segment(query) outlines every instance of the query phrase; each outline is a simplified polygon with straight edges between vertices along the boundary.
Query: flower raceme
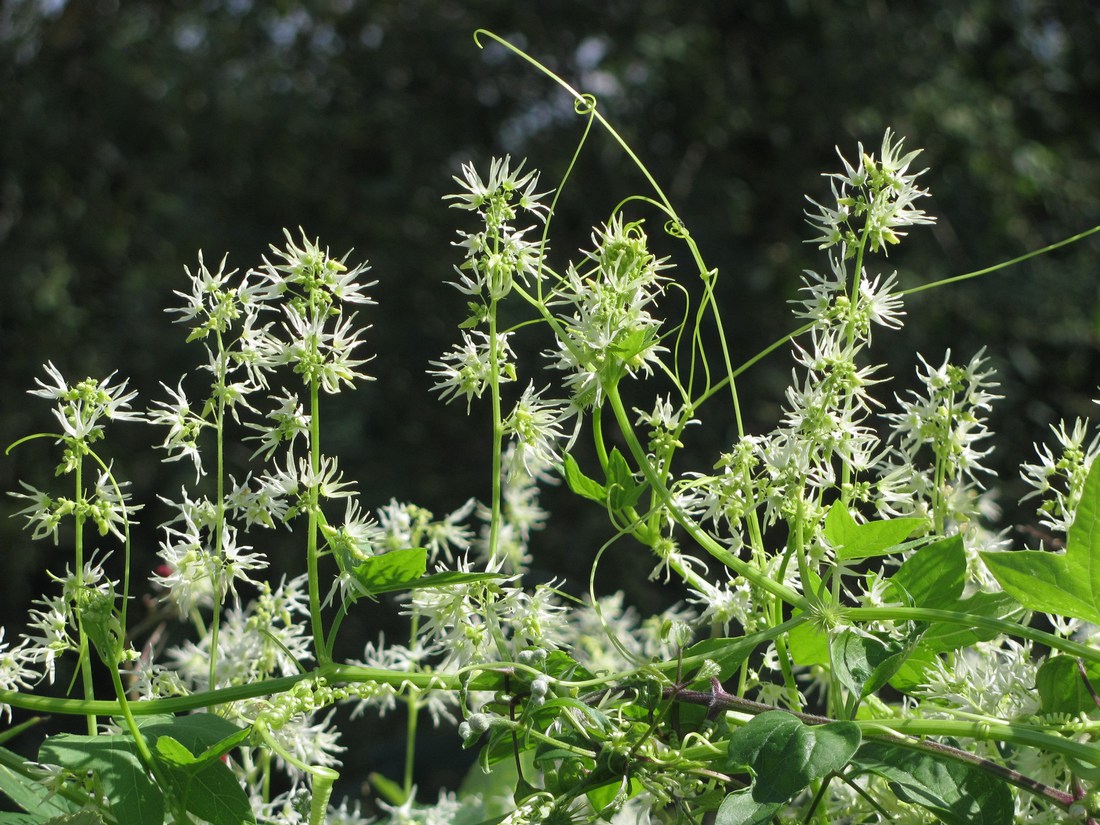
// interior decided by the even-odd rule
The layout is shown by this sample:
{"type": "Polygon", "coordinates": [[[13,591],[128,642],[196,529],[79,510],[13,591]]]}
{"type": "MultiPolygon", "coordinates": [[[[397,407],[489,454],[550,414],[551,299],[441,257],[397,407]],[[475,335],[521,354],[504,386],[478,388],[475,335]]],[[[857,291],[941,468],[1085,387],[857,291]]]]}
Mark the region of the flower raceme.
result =
{"type": "Polygon", "coordinates": [[[820,250],[840,246],[847,258],[865,248],[872,252],[887,252],[890,245],[897,245],[905,234],[903,227],[932,223],[935,219],[914,205],[921,199],[928,196],[928,190],[917,187],[917,179],[927,171],[910,172],[909,167],[919,154],[919,149],[902,155],[903,139],[896,139],[889,128],[883,136],[879,159],[865,152],[861,142],[858,147],[858,162],[854,167],[837,148],[837,153],[845,169],[843,173],[829,173],[834,201],[833,205],[823,205],[807,197],[816,210],[807,213],[811,224],[820,233],[809,242],[817,243],[820,250]]]}

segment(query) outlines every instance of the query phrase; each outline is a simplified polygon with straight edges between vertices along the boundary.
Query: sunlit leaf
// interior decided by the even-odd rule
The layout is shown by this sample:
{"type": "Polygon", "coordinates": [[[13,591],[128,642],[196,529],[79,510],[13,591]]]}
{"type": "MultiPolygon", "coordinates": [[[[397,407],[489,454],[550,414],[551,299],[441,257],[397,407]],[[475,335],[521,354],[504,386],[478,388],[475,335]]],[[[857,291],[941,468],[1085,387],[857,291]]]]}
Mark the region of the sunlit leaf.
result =
{"type": "Polygon", "coordinates": [[[1073,617],[1100,624],[1100,461],[1094,463],[1087,477],[1074,521],[1068,531],[1065,553],[1035,551],[982,552],[981,557],[986,566],[1005,590],[1029,609],[1062,616],[1073,617]]]}
{"type": "Polygon", "coordinates": [[[825,537],[835,549],[839,559],[846,560],[857,559],[888,554],[902,549],[907,538],[925,525],[925,520],[917,518],[902,518],[872,521],[860,524],[853,519],[845,504],[838,500],[830,508],[826,516],[824,527],[825,537]]]}
{"type": "Polygon", "coordinates": [[[916,629],[905,638],[897,639],[882,634],[858,633],[846,630],[833,637],[830,642],[830,653],[835,675],[856,697],[865,698],[883,686],[901,667],[912,653],[924,629],[916,629]]]}
{"type": "Polygon", "coordinates": [[[601,503],[605,503],[607,494],[604,486],[584,474],[571,454],[566,454],[563,460],[562,471],[567,484],[572,492],[584,498],[601,503]]]}
{"type": "MultiPolygon", "coordinates": [[[[1036,676],[1036,687],[1040,700],[1040,709],[1042,713],[1062,713],[1074,715],[1097,710],[1097,701],[1083,679],[1076,658],[1060,655],[1048,659],[1040,666],[1036,676]]],[[[1084,663],[1085,674],[1094,690],[1100,689],[1100,664],[1093,662],[1084,663]]]]}
{"type": "Polygon", "coordinates": [[[423,577],[426,571],[428,550],[424,548],[406,548],[392,551],[368,558],[351,570],[357,584],[363,593],[370,596],[407,589],[412,584],[423,577]]]}
{"type": "Polygon", "coordinates": [[[750,790],[743,790],[726,796],[719,808],[714,821],[715,825],[763,825],[771,821],[776,812],[780,809],[781,803],[769,803],[759,802],[754,799],[750,790]]]}
{"type": "Polygon", "coordinates": [[[148,775],[138,756],[134,741],[129,735],[102,735],[93,737],[81,735],[59,734],[45,740],[39,749],[39,762],[60,766],[80,774],[89,773],[107,800],[109,810],[121,822],[140,822],[161,823],[164,815],[163,799],[160,791],[148,775]]]}
{"type": "Polygon", "coordinates": [[[810,727],[791,714],[781,711],[769,711],[755,717],[730,737],[727,767],[733,769],[744,767],[750,768],[754,777],[752,796],[755,801],[781,803],[787,801],[812,782],[844,767],[860,745],[861,735],[859,727],[852,722],[834,722],[810,727]]]}
{"type": "Polygon", "coordinates": [[[863,744],[853,761],[853,769],[878,775],[887,781],[895,794],[901,799],[924,808],[948,825],[1010,825],[1014,820],[1014,805],[1008,786],[1001,780],[975,767],[950,759],[937,757],[931,754],[876,742],[863,744]]]}

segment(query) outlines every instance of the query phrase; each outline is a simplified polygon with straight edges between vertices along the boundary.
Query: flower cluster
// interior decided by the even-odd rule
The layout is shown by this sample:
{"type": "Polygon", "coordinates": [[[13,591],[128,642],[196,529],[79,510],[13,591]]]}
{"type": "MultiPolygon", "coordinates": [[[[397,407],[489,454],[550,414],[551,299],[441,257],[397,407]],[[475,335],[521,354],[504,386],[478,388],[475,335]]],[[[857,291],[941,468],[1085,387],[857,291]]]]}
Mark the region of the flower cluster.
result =
{"type": "Polygon", "coordinates": [[[665,279],[660,272],[669,266],[649,251],[647,237],[640,222],[626,222],[621,213],[593,234],[594,249],[586,253],[586,262],[579,267],[571,265],[546,304],[556,308],[561,330],[556,349],[545,353],[554,367],[567,373],[564,383],[576,408],[589,409],[601,403],[604,384],[617,382],[624,374],[651,374],[665,348],[660,342],[660,320],[651,315],[650,308],[662,293],[665,279]]]}
{"type": "Polygon", "coordinates": [[[859,162],[854,166],[836,149],[846,171],[827,175],[831,179],[833,203],[825,206],[808,197],[816,211],[808,213],[811,224],[821,233],[811,240],[822,249],[841,247],[846,258],[865,248],[872,252],[887,251],[890,245],[896,245],[905,234],[903,227],[932,223],[934,219],[914,205],[929,192],[917,186],[916,181],[926,170],[910,173],[909,168],[921,150],[902,154],[903,139],[895,139],[891,130],[887,128],[882,141],[879,160],[865,152],[862,143],[858,147],[859,162]]]}
{"type": "Polygon", "coordinates": [[[1021,468],[1023,478],[1033,489],[1024,498],[1040,497],[1041,501],[1038,511],[1042,524],[1055,532],[1063,535],[1067,532],[1083,491],[1085,480],[1095,458],[1100,452],[1100,435],[1088,436],[1088,423],[1079,417],[1069,429],[1064,421],[1051,428],[1057,447],[1053,451],[1049,445],[1037,445],[1038,464],[1024,464],[1021,468]]]}
{"type": "Polygon", "coordinates": [[[360,309],[371,304],[365,266],[334,256],[303,232],[244,273],[199,261],[174,313],[205,353],[197,375],[163,387],[168,397],[137,413],[125,381],[67,382],[51,363],[34,393],[55,403],[61,466],[73,487],[62,496],[24,484],[19,511],[34,539],[71,540],[74,555],[53,592],[32,602],[26,630],[11,643],[0,628],[0,692],[15,707],[49,706],[48,696],[19,704],[17,693],[67,678],[67,658],[83,696],[53,705],[87,715],[88,740],[46,740],[41,781],[102,821],[123,819],[114,776],[71,752],[123,755],[137,796],[152,787],[171,822],[370,823],[357,801],[329,801],[347,746],[340,715],[407,713],[405,781],[374,777],[375,811],[387,825],[490,821],[524,825],[570,822],[771,821],[798,809],[798,820],[923,823],[931,810],[964,822],[970,801],[994,822],[1050,822],[1053,807],[1075,814],[1092,804],[1083,783],[1100,767],[1092,681],[1100,679],[1094,604],[1058,578],[1085,554],[1075,519],[1094,521],[1100,490],[1089,476],[1100,446],[1083,420],[1053,428],[1055,443],[1022,469],[1053,547],[1070,535],[1066,558],[1034,553],[1054,602],[1037,604],[998,574],[989,473],[989,417],[997,386],[984,353],[935,366],[920,356],[917,391],[895,394],[891,409],[874,394],[886,371],[868,358],[874,333],[899,328],[905,319],[897,275],[869,272],[869,257],[898,243],[909,226],[930,223],[911,153],[887,129],[878,158],[865,152],[830,178],[833,200],[807,213],[827,269],[803,273],[791,381],[770,431],[746,431],[710,269],[669,203],[639,199],[667,213],[669,234],[688,245],[701,277],[673,283],[670,264],[623,205],[593,233],[591,247],[559,274],[548,257],[549,208],[535,172],[498,157],[484,177],[466,164],[449,199],[482,225],[460,235],[457,289],[468,299],[459,342],[427,369],[443,402],[489,398],[489,493],[441,514],[409,500],[367,505],[320,441],[321,401],[366,379],[360,309]],[[130,527],[137,509],[101,447],[108,421],[145,421],[162,429],[164,461],[191,461],[196,477],[167,508],[148,598],[133,599],[129,574],[113,579],[118,555],[131,565],[130,527]],[[591,568],[527,585],[549,517],[539,490],[560,482],[607,515],[614,534],[591,553],[591,568]],[[413,772],[418,720],[454,726],[463,748],[480,747],[486,789],[419,800],[413,772]],[[358,661],[340,660],[345,619],[365,600],[389,605],[406,636],[374,634],[358,661]],[[687,467],[691,435],[727,390],[733,409],[718,411],[733,437],[707,471],[687,467]],[[262,531],[281,526],[305,549],[275,577],[262,531]],[[663,607],[647,614],[626,596],[623,570],[646,571],[663,607]],[[104,728],[92,670],[103,665],[112,679],[114,720],[104,728]],[[671,330],[658,315],[658,302],[673,289],[689,309],[671,330]],[[527,355],[561,378],[560,394],[525,374],[527,355]],[[162,723],[135,718],[167,707],[211,711],[162,723]],[[89,528],[125,549],[114,557],[84,547],[89,528]],[[1051,632],[1022,627],[1027,611],[1051,606],[1051,632]],[[705,351],[716,321],[723,367],[705,351]],[[176,725],[180,735],[148,737],[144,725],[176,725]],[[634,543],[649,562],[618,562],[634,543]],[[961,733],[974,741],[966,753],[944,738],[961,733]],[[142,623],[127,620],[140,603],[149,611],[142,623]],[[526,347],[532,331],[552,337],[526,347]],[[613,588],[599,592],[613,563],[613,588]],[[573,448],[591,434],[591,453],[573,448]]]}

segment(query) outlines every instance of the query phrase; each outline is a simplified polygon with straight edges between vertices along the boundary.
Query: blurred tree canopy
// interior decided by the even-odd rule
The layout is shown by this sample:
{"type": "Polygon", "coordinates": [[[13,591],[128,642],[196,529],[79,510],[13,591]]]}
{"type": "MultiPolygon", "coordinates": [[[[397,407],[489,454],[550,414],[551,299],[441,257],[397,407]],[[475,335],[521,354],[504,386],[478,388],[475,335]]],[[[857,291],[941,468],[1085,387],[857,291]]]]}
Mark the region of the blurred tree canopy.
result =
{"type": "MultiPolygon", "coordinates": [[[[371,261],[379,306],[367,309],[377,382],[326,407],[327,443],[370,506],[410,498],[440,513],[487,491],[484,412],[467,420],[430,396],[426,364],[453,343],[464,306],[447,281],[459,256],[451,246],[462,217],[442,201],[461,162],[508,152],[543,170],[543,184],[554,186],[582,129],[566,94],[499,47],[477,48],[471,34],[483,26],[511,40],[589,93],[666,187],[711,266],[719,267],[722,301],[736,360],[746,359],[795,326],[788,307],[803,269],[823,267],[803,223],[804,194],[823,198],[838,146],[850,158],[859,140],[874,152],[887,125],[924,152],[937,227],[914,232],[896,258],[902,285],[914,286],[1010,258],[1100,223],[1100,6],[1051,0],[895,3],[878,0],[692,3],[663,0],[518,3],[513,0],[199,0],[9,0],[0,7],[0,314],[0,434],[5,444],[51,425],[45,404],[24,395],[49,359],[71,380],[120,370],[149,401],[202,358],[163,313],[200,248],[211,263],[227,252],[230,267],[253,267],[285,227],[301,227],[335,251],[371,261]]],[[[1005,434],[999,467],[1007,487],[1049,422],[1089,412],[1100,376],[1097,336],[1100,325],[1100,242],[1090,241],[997,275],[912,297],[907,329],[875,344],[904,382],[919,351],[937,363],[948,346],[963,360],[986,344],[1005,388],[993,426],[1005,434]]],[[[555,252],[561,263],[587,243],[590,228],[645,182],[605,135],[595,134],[556,214],[555,252]]],[[[790,368],[789,356],[780,352],[749,373],[742,390],[750,430],[773,424],[790,368]]],[[[21,605],[43,556],[28,550],[16,519],[0,518],[5,603],[21,605]]],[[[583,524],[602,515],[564,502],[566,520],[539,540],[551,556],[587,569],[583,524]]],[[[52,472],[41,449],[24,448],[0,462],[0,484],[10,491],[22,477],[44,486],[52,472]]],[[[137,490],[175,490],[187,473],[149,461],[122,468],[137,490]]],[[[120,456],[146,448],[154,434],[121,434],[120,456]]],[[[153,565],[152,532],[139,535],[139,565],[153,565]]]]}
{"type": "MultiPolygon", "coordinates": [[[[923,148],[938,226],[915,234],[898,258],[903,284],[914,285],[1004,260],[1100,222],[1100,12],[1094,6],[1033,0],[899,4],[871,1],[691,4],[654,0],[590,4],[402,0],[254,3],[247,0],[84,2],[13,0],[0,11],[0,257],[7,297],[0,305],[1,383],[5,391],[0,428],[8,441],[46,426],[45,408],[22,400],[47,358],[73,378],[119,370],[150,398],[160,379],[193,367],[199,357],[163,314],[197,250],[246,269],[293,226],[373,264],[380,307],[372,313],[375,385],[341,401],[329,423],[368,504],[406,497],[443,509],[483,492],[485,467],[469,423],[429,397],[425,364],[449,346],[462,308],[447,280],[458,257],[450,246],[458,216],[441,201],[460,162],[508,152],[542,169],[548,186],[564,168],[581,128],[567,95],[499,47],[477,48],[470,35],[485,26],[525,48],[579,88],[590,93],[667,188],[720,279],[735,356],[745,359],[792,327],[786,301],[796,293],[801,270],[824,265],[804,239],[803,196],[826,193],[820,173],[837,167],[834,144],[851,157],[857,140],[874,151],[886,125],[923,148]]],[[[963,358],[987,343],[1006,388],[999,422],[1013,440],[1003,451],[1007,474],[1050,420],[1087,411],[1097,383],[1098,243],[1090,242],[993,277],[913,297],[906,332],[882,338],[880,353],[907,376],[916,350],[937,361],[948,346],[963,358]]],[[[555,252],[568,257],[621,197],[645,184],[609,139],[595,135],[559,209],[555,252]]],[[[750,427],[767,427],[774,416],[790,362],[776,354],[745,384],[750,427]]],[[[127,467],[136,484],[166,486],[163,467],[127,467]]],[[[27,555],[18,553],[6,583],[18,589],[27,555]]],[[[20,460],[5,460],[0,479],[11,490],[20,460]]],[[[4,520],[5,547],[15,541],[15,523],[4,520]]]]}
{"type": "MultiPolygon", "coordinates": [[[[163,315],[197,250],[247,269],[292,226],[373,265],[379,307],[370,313],[377,383],[334,404],[332,442],[372,506],[396,496],[443,510],[485,490],[478,427],[430,397],[426,363],[449,346],[462,309],[447,281],[458,258],[451,246],[457,215],[441,201],[460,162],[508,152],[542,169],[548,186],[564,168],[581,128],[566,94],[498,46],[478,49],[471,33],[486,26],[525,48],[583,91],[589,91],[673,197],[720,281],[735,358],[747,358],[793,326],[787,306],[803,269],[824,265],[804,239],[803,196],[828,190],[820,173],[837,167],[834,144],[851,157],[857,140],[874,151],[886,125],[923,148],[938,226],[914,234],[897,260],[905,286],[956,275],[1039,247],[1100,222],[1100,16],[1096,6],[1031,0],[892,4],[870,1],[683,4],[670,0],[527,3],[441,0],[204,2],[11,0],[0,11],[0,259],[7,299],[0,303],[1,431],[7,441],[48,426],[46,409],[22,395],[50,358],[71,378],[119,371],[152,398],[159,379],[193,368],[200,357],[163,315]]],[[[1087,413],[1097,384],[1098,243],[1091,241],[995,276],[913,297],[908,329],[879,343],[881,356],[907,377],[917,350],[938,361],[949,346],[962,358],[988,344],[1007,396],[995,421],[1010,439],[1001,449],[1006,480],[1057,416],[1087,413]]],[[[622,197],[645,184],[610,140],[596,134],[559,208],[555,252],[568,257],[622,197]]],[[[744,391],[750,429],[767,427],[775,416],[790,362],[780,353],[749,374],[744,391]]],[[[137,488],[173,489],[173,471],[151,462],[125,468],[137,488]]],[[[0,481],[11,490],[17,477],[50,472],[17,454],[0,464],[0,481]]],[[[6,586],[23,592],[32,554],[8,552],[6,586]]],[[[4,547],[18,546],[17,523],[4,519],[4,547]]],[[[123,450],[145,446],[134,434],[123,450]]]]}

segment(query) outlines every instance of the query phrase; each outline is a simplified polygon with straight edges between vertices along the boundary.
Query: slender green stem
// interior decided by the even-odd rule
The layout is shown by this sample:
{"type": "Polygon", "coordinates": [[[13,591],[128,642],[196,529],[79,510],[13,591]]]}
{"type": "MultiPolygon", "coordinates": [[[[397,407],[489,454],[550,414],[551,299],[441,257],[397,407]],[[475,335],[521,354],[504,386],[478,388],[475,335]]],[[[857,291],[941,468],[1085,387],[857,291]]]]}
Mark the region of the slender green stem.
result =
{"type": "Polygon", "coordinates": [[[811,606],[808,600],[792,588],[771,578],[750,564],[743,561],[723,547],[675,504],[671,494],[648,460],[644,450],[634,432],[624,405],[615,385],[605,386],[605,392],[627,444],[650,486],[658,493],[658,498],[672,516],[697,544],[718,560],[760,588],[787,603],[803,610],[809,610],[811,606]]]}
{"type": "MultiPolygon", "coordinates": [[[[330,651],[326,645],[321,606],[319,574],[319,559],[318,536],[319,532],[318,511],[320,504],[320,490],[316,485],[309,493],[307,535],[307,567],[311,629],[313,637],[315,654],[320,665],[325,665],[331,662],[330,651]]],[[[310,463],[311,475],[315,480],[319,473],[321,456],[320,449],[320,414],[319,381],[314,376],[310,381],[310,463]]]]}
{"type": "MultiPolygon", "coordinates": [[[[403,782],[404,795],[406,799],[412,798],[416,748],[416,737],[420,707],[420,688],[410,686],[407,693],[406,700],[407,721],[406,728],[406,747],[403,782]]],[[[411,618],[410,640],[409,647],[413,652],[416,648],[419,630],[419,614],[414,612],[411,618]]]]}
{"type": "Polygon", "coordinates": [[[270,750],[277,754],[289,764],[310,776],[312,785],[312,796],[310,810],[309,825],[324,825],[327,819],[327,804],[332,792],[335,781],[340,777],[338,772],[325,766],[309,764],[300,759],[283,746],[273,734],[265,720],[259,719],[254,723],[253,728],[270,750]]]}
{"type": "Polygon", "coordinates": [[[496,559],[502,517],[501,506],[502,484],[501,474],[502,462],[503,424],[501,416],[501,402],[500,377],[498,372],[500,352],[497,321],[497,302],[494,297],[490,302],[488,314],[490,349],[490,383],[492,426],[491,513],[488,554],[490,559],[496,559]]]}
{"type": "MultiPolygon", "coordinates": [[[[125,690],[122,684],[118,666],[111,668],[112,682],[123,720],[133,739],[140,759],[150,772],[159,779],[158,772],[158,767],[149,748],[147,743],[138,726],[134,715],[131,711],[129,702],[126,697],[125,690]]],[[[164,782],[161,787],[165,787],[164,782]]]]}
{"type": "Polygon", "coordinates": [[[997,272],[1002,269],[1018,264],[1078,242],[1100,231],[1100,224],[1089,229],[1049,245],[1002,262],[981,269],[910,288],[899,293],[902,297],[915,294],[928,290],[976,278],[997,272]]]}
{"type": "MultiPolygon", "coordinates": [[[[259,697],[276,695],[289,690],[297,684],[312,678],[323,679],[328,683],[374,683],[391,685],[395,687],[414,686],[423,689],[458,690],[464,688],[471,690],[498,690],[501,684],[501,672],[480,667],[481,673],[466,682],[459,673],[425,673],[329,663],[312,671],[177,697],[129,702],[130,711],[135,715],[176,714],[259,697]]],[[[117,701],[60,698],[0,689],[0,704],[35,712],[68,715],[118,716],[122,713],[117,701]]]]}
{"type": "MultiPolygon", "coordinates": [[[[985,741],[1009,742],[1019,745],[1034,748],[1046,753],[1057,753],[1100,768],[1100,749],[1097,745],[1079,742],[1057,734],[1034,730],[1028,727],[1015,725],[1009,722],[980,722],[963,720],[897,719],[893,720],[857,720],[856,722],[865,732],[872,733],[883,731],[915,737],[937,736],[975,739],[985,741]]],[[[902,740],[897,740],[896,744],[903,744],[902,740]]]]}
{"type": "MultiPolygon", "coordinates": [[[[224,480],[225,475],[224,456],[225,403],[223,385],[217,388],[218,395],[215,424],[216,440],[216,488],[213,548],[214,561],[211,572],[213,595],[213,613],[211,619],[210,632],[208,685],[212,688],[217,686],[218,643],[223,600],[225,503],[224,480]]],[[[220,333],[218,338],[223,374],[225,369],[224,361],[226,357],[220,333]]]]}
{"type": "MultiPolygon", "coordinates": [[[[95,695],[91,669],[91,651],[88,637],[85,631],[80,603],[84,587],[84,524],[86,520],[85,509],[86,501],[83,488],[83,479],[84,443],[76,442],[72,444],[73,453],[78,453],[75,464],[74,477],[74,521],[75,525],[74,544],[74,594],[77,601],[73,608],[77,625],[80,669],[84,696],[85,700],[95,700],[95,695]]],[[[86,721],[89,736],[95,736],[98,731],[96,716],[89,713],[86,721]]]]}
{"type": "Polygon", "coordinates": [[[877,621],[898,621],[941,622],[959,625],[1025,639],[1092,662],[1100,662],[1100,650],[1015,622],[970,613],[915,607],[853,607],[842,610],[845,620],[853,624],[877,621]]]}
{"type": "Polygon", "coordinates": [[[529,63],[540,72],[551,79],[569,93],[580,107],[579,111],[590,112],[640,171],[661,201],[667,208],[670,214],[675,215],[670,201],[652,174],[626,141],[603,116],[595,106],[593,99],[580,93],[563,79],[533,58],[506,40],[485,29],[479,29],[474,34],[475,43],[481,48],[481,36],[488,37],[529,63]]]}
{"type": "Polygon", "coordinates": [[[173,811],[173,817],[177,822],[188,823],[192,821],[164,775],[163,771],[150,750],[147,742],[137,723],[126,696],[117,662],[113,663],[104,661],[110,671],[115,694],[121,711],[121,715],[134,742],[139,758],[149,772],[156,780],[169,806],[173,811]]]}
{"type": "Polygon", "coordinates": [[[406,746],[403,781],[403,788],[406,799],[411,798],[413,791],[413,787],[416,747],[416,736],[420,709],[419,696],[420,692],[418,688],[409,687],[406,698],[407,719],[406,730],[406,746]]]}

